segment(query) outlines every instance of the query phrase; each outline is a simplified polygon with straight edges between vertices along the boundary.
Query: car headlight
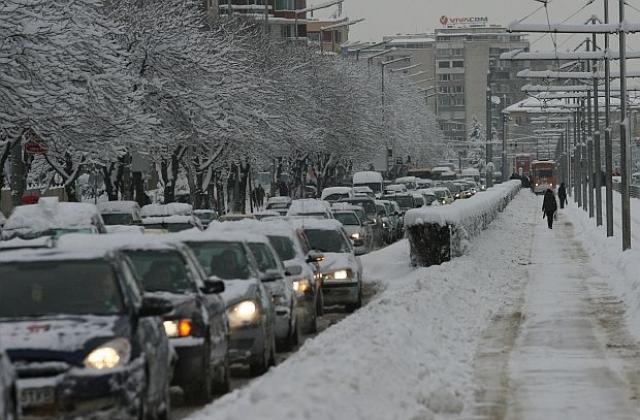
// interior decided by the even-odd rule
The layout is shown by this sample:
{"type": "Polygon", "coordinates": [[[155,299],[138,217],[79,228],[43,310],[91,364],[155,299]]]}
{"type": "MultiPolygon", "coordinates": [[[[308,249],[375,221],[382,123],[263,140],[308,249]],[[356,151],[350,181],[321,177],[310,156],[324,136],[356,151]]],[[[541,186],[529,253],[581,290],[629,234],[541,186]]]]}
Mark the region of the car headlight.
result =
{"type": "Polygon", "coordinates": [[[253,323],[259,319],[258,314],[258,308],[255,302],[248,300],[234,305],[227,309],[227,313],[229,321],[230,328],[234,328],[253,323]]]}
{"type": "Polygon", "coordinates": [[[88,354],[83,363],[86,368],[101,370],[107,369],[111,369],[122,366],[130,361],[131,353],[131,346],[129,341],[124,338],[117,338],[101,345],[88,354]]]}
{"type": "Polygon", "coordinates": [[[167,337],[172,338],[188,337],[191,336],[192,330],[192,324],[191,320],[185,319],[180,320],[172,320],[164,321],[163,325],[166,333],[167,337]]]}
{"type": "Polygon", "coordinates": [[[294,281],[293,284],[293,289],[296,293],[301,294],[303,294],[311,290],[311,284],[309,280],[305,279],[300,279],[302,280],[294,281]]]}
{"type": "Polygon", "coordinates": [[[347,280],[351,278],[351,270],[347,269],[341,269],[343,270],[339,270],[329,273],[325,274],[324,278],[328,281],[336,280],[337,281],[342,281],[347,280]]]}
{"type": "Polygon", "coordinates": [[[360,233],[356,232],[356,233],[351,234],[351,239],[354,240],[359,240],[360,238],[360,233]]]}

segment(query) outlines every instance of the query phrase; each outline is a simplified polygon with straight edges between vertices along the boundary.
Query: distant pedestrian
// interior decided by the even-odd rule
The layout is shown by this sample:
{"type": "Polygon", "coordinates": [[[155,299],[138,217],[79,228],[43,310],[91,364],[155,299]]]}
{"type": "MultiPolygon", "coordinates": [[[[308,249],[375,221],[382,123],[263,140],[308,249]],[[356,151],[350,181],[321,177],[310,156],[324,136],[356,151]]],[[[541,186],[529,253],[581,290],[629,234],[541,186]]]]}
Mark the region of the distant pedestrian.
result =
{"type": "Polygon", "coordinates": [[[554,217],[554,215],[557,210],[557,204],[555,196],[551,189],[547,189],[545,193],[544,198],[542,209],[543,213],[543,219],[546,217],[549,229],[552,229],[554,217]]]}
{"type": "Polygon", "coordinates": [[[567,193],[565,183],[561,183],[561,184],[558,190],[558,198],[560,202],[560,209],[564,209],[565,204],[568,204],[567,197],[567,193]]]}
{"type": "Polygon", "coordinates": [[[257,188],[257,195],[256,193],[258,203],[258,207],[261,208],[263,207],[265,195],[265,191],[261,184],[259,184],[257,188]]]}

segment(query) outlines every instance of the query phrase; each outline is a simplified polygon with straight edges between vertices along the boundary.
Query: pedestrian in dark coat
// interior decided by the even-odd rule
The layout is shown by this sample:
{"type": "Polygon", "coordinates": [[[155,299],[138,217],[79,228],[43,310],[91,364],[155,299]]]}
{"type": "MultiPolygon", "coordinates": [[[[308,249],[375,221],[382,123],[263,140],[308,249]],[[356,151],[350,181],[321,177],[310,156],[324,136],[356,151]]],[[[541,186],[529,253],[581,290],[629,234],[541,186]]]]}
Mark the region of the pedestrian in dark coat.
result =
{"type": "Polygon", "coordinates": [[[567,193],[565,183],[561,183],[561,184],[558,190],[558,198],[560,202],[560,209],[564,209],[565,204],[568,204],[567,197],[567,193]]]}
{"type": "Polygon", "coordinates": [[[543,213],[543,218],[546,217],[549,229],[552,229],[553,223],[554,215],[557,210],[557,204],[555,196],[551,189],[547,189],[545,193],[544,198],[542,209],[543,213]]]}

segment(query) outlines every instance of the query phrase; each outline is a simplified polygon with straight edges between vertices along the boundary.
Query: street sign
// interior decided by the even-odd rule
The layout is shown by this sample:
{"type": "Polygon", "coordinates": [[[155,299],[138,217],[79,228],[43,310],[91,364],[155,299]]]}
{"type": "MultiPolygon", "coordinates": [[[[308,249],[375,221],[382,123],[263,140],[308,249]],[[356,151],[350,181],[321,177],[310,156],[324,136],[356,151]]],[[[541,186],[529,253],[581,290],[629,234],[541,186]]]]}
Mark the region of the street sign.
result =
{"type": "Polygon", "coordinates": [[[24,145],[24,149],[27,154],[31,154],[35,155],[40,154],[42,155],[47,153],[48,149],[40,137],[30,128],[24,135],[26,141],[24,145]]]}

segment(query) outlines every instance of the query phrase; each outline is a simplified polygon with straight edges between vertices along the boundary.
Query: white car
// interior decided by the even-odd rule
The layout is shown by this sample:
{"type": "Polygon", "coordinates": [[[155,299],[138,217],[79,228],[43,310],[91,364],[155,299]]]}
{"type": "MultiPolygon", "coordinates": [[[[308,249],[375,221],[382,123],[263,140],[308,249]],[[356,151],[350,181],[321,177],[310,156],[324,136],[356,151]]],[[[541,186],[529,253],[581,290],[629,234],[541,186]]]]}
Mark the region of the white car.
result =
{"type": "Polygon", "coordinates": [[[354,189],[350,187],[331,187],[323,189],[321,196],[321,200],[325,200],[331,202],[336,202],[344,198],[351,198],[355,197],[354,189]]]}
{"type": "Polygon", "coordinates": [[[372,198],[375,198],[375,194],[373,190],[370,187],[366,186],[354,186],[353,189],[355,196],[368,196],[372,198]]]}
{"type": "Polygon", "coordinates": [[[181,203],[171,203],[169,204],[152,204],[143,206],[141,210],[142,224],[146,233],[158,233],[177,232],[195,228],[202,230],[203,228],[202,223],[198,217],[194,215],[193,207],[189,204],[181,203]]]}
{"type": "Polygon", "coordinates": [[[299,200],[294,200],[291,205],[287,213],[287,217],[304,217],[322,219],[333,219],[330,203],[326,201],[313,199],[301,199],[299,200]]]}
{"type": "Polygon", "coordinates": [[[109,226],[120,225],[124,226],[137,225],[141,223],[140,207],[136,201],[109,201],[105,202],[97,203],[97,207],[104,221],[105,225],[109,226]]]}
{"type": "Polygon", "coordinates": [[[320,263],[320,269],[322,276],[322,293],[325,306],[344,305],[347,311],[352,312],[361,307],[362,303],[362,276],[363,270],[360,258],[356,256],[352,243],[342,224],[336,220],[310,220],[295,220],[291,222],[304,231],[312,249],[322,253],[324,258],[320,263]]]}
{"type": "Polygon", "coordinates": [[[7,220],[2,230],[2,238],[6,240],[15,238],[28,239],[33,239],[45,236],[56,238],[67,233],[106,233],[103,220],[95,205],[87,203],[79,203],[61,202],[55,197],[41,197],[37,204],[17,206],[7,220]]]}
{"type": "Polygon", "coordinates": [[[404,184],[392,184],[385,187],[385,194],[397,194],[406,193],[408,189],[406,185],[404,184]]]}
{"type": "Polygon", "coordinates": [[[265,208],[265,210],[277,211],[281,216],[285,216],[292,202],[292,198],[285,196],[277,196],[268,198],[265,208]]]}

